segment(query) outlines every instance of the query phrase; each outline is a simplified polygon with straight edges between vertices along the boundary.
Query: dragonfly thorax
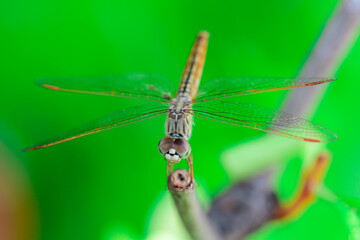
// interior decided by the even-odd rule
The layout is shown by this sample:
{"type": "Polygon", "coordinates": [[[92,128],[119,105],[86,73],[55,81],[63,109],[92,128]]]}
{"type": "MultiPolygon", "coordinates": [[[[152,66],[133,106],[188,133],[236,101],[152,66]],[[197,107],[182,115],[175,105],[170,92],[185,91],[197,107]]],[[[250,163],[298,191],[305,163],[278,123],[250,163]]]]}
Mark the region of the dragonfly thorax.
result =
{"type": "Polygon", "coordinates": [[[191,103],[188,101],[186,102],[182,100],[184,99],[175,99],[171,104],[169,108],[169,113],[167,119],[165,123],[165,127],[166,135],[170,136],[174,138],[184,138],[187,140],[190,138],[192,130],[192,117],[188,112],[189,108],[191,107],[191,103]]]}

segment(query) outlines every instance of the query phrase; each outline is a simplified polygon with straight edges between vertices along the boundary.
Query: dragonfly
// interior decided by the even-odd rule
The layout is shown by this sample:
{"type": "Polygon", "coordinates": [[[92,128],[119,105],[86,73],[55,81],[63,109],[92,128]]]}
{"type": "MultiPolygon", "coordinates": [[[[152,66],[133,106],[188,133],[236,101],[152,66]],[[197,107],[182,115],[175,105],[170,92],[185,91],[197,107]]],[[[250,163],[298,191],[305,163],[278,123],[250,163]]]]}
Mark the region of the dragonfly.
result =
{"type": "Polygon", "coordinates": [[[325,128],[307,120],[286,113],[247,103],[224,101],[224,98],[310,86],[334,81],[335,78],[251,78],[248,77],[216,79],[208,82],[198,91],[199,86],[203,71],[208,45],[209,33],[201,30],[196,37],[181,77],[178,89],[175,96],[169,80],[162,76],[136,73],[117,76],[109,76],[92,78],[86,77],[61,77],[49,79],[37,79],[37,84],[48,89],[59,91],[103,95],[116,97],[142,99],[152,102],[149,104],[123,109],[49,140],[23,150],[28,151],[47,147],[88,135],[167,114],[165,129],[166,136],[162,138],[158,144],[158,150],[169,164],[174,164],[183,159],[188,159],[191,155],[191,148],[188,142],[192,134],[193,116],[220,122],[259,130],[297,140],[309,142],[330,142],[337,139],[336,134],[325,128]]]}

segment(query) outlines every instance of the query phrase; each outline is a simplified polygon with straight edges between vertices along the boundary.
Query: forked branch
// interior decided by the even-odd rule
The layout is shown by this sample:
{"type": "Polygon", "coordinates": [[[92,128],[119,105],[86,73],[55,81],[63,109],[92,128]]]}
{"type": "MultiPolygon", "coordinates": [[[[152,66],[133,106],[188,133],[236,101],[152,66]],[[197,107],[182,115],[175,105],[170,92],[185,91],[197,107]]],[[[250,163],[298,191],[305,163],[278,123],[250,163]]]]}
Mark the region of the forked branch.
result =
{"type": "MultiPolygon", "coordinates": [[[[264,174],[239,184],[232,188],[226,193],[213,202],[211,210],[208,218],[199,202],[197,201],[194,188],[193,179],[187,171],[183,170],[177,170],[168,177],[168,187],[171,192],[179,213],[185,225],[191,236],[195,239],[241,239],[250,232],[255,230],[262,225],[269,221],[275,212],[281,215],[287,215],[289,209],[283,208],[282,212],[277,208],[278,204],[276,197],[269,185],[269,181],[270,173],[264,174]],[[250,193],[256,190],[260,190],[252,201],[246,201],[248,205],[245,209],[254,209],[256,214],[256,209],[261,209],[259,221],[255,221],[247,215],[248,211],[239,211],[225,212],[233,206],[240,204],[248,197],[250,193]],[[237,218],[240,221],[232,221],[237,218]]],[[[360,0],[344,0],[339,6],[323,31],[316,45],[304,66],[300,74],[301,77],[324,77],[333,75],[347,54],[347,50],[351,48],[353,41],[357,38],[360,20],[360,0]]],[[[326,87],[326,85],[308,88],[298,89],[291,92],[284,104],[283,108],[286,112],[294,113],[299,116],[311,117],[316,109],[326,87]]],[[[241,162],[237,159],[225,159],[225,169],[231,175],[241,174],[240,167],[236,169],[234,161],[241,162]]],[[[264,154],[258,157],[264,158],[269,157],[269,152],[264,151],[264,154]]],[[[301,196],[309,197],[305,194],[301,196]]],[[[304,191],[310,189],[304,188],[304,191]]]]}

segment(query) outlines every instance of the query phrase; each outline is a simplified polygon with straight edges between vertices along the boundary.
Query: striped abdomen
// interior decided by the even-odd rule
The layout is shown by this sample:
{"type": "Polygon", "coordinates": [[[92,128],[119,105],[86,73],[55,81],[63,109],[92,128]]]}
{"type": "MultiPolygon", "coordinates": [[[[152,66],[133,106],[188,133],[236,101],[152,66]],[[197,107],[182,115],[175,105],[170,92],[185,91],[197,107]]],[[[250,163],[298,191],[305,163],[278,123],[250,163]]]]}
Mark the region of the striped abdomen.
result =
{"type": "Polygon", "coordinates": [[[184,97],[189,97],[193,100],[196,96],[196,95],[202,75],[207,49],[209,33],[205,31],[201,31],[198,35],[194,43],[189,56],[181,78],[181,80],[178,91],[177,96],[184,97]]]}

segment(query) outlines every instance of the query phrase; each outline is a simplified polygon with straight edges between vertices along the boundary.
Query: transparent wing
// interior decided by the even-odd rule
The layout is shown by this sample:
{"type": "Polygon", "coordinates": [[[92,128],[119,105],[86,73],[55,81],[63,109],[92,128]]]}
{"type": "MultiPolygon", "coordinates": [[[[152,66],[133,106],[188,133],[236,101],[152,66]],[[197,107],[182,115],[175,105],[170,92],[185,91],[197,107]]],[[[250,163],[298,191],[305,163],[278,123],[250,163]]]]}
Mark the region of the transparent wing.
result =
{"type": "Polygon", "coordinates": [[[199,102],[212,100],[222,98],[264,92],[280,90],[296,88],[315,85],[328,82],[336,80],[333,78],[297,78],[293,79],[289,78],[260,78],[245,77],[241,78],[216,79],[209,82],[204,85],[200,90],[195,102],[199,102]]]}
{"type": "Polygon", "coordinates": [[[336,134],[327,129],[309,121],[293,116],[287,113],[273,110],[263,107],[245,103],[214,101],[207,102],[197,103],[192,106],[190,114],[211,120],[240,126],[252,128],[271,133],[298,140],[312,142],[328,142],[336,140],[337,138],[336,134]]]}
{"type": "Polygon", "coordinates": [[[125,75],[96,77],[62,77],[37,80],[37,84],[49,89],[61,91],[84,93],[130,98],[142,99],[155,101],[166,102],[172,98],[172,91],[173,89],[170,81],[161,76],[146,74],[129,74],[125,75]]]}
{"type": "Polygon", "coordinates": [[[168,104],[160,103],[153,103],[150,105],[144,105],[121,110],[110,114],[93,122],[91,122],[85,125],[63,134],[37,145],[27,148],[22,151],[28,151],[46,147],[50,146],[74,139],[80,137],[95,133],[114,128],[129,124],[162,115],[168,112],[168,104]]]}

